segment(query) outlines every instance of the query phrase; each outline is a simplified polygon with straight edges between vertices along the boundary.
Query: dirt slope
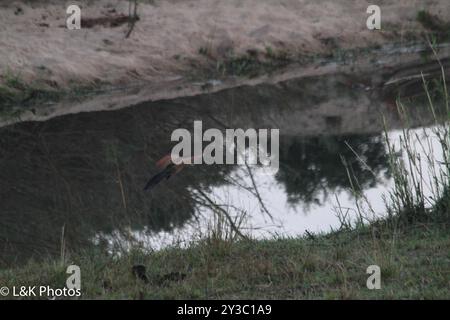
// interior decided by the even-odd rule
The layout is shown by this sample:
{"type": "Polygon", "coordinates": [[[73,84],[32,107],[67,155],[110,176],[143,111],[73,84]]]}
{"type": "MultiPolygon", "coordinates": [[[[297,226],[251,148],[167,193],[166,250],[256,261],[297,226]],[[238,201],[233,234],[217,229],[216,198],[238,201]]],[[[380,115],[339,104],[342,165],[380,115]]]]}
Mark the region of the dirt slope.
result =
{"type": "MultiPolygon", "coordinates": [[[[128,38],[124,38],[130,27],[126,20],[129,9],[128,1],[99,0],[95,1],[76,1],[81,6],[82,30],[68,30],[65,26],[67,2],[59,1],[20,1],[0,3],[0,84],[5,84],[13,77],[27,84],[50,90],[62,90],[91,86],[96,88],[129,86],[129,90],[120,97],[136,97],[124,100],[102,101],[66,109],[68,113],[119,107],[145,99],[155,100],[193,94],[201,91],[194,79],[208,81],[208,74],[198,72],[224,61],[252,54],[255,58],[273,56],[277,59],[281,56],[295,61],[302,57],[335,53],[357,47],[370,47],[391,42],[406,42],[419,35],[421,27],[416,21],[418,10],[425,9],[445,19],[450,17],[450,7],[447,0],[406,0],[378,1],[382,11],[382,31],[370,31],[366,28],[367,10],[370,1],[339,0],[168,0],[141,1],[137,11],[140,18],[128,38]],[[133,85],[144,83],[148,89],[146,95],[137,97],[133,85]]],[[[24,115],[24,119],[37,119],[67,113],[59,107],[43,108],[24,115]]],[[[245,77],[229,77],[220,82],[213,82],[213,87],[226,83],[230,86],[246,83],[245,77]]]]}

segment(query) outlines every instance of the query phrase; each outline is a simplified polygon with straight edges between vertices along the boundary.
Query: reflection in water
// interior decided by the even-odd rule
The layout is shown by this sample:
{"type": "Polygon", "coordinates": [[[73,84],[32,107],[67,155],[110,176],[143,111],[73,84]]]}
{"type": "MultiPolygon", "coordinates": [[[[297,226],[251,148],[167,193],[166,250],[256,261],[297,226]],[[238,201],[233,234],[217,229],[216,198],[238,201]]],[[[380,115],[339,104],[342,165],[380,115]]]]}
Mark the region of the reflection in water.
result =
{"type": "Polygon", "coordinates": [[[349,169],[352,177],[357,177],[356,181],[352,181],[354,185],[358,184],[363,190],[375,187],[380,173],[383,172],[383,178],[388,179],[386,147],[382,135],[365,134],[363,135],[323,136],[306,138],[302,137],[298,138],[284,139],[281,147],[282,153],[280,159],[282,164],[276,177],[285,187],[289,202],[294,205],[299,203],[308,204],[314,202],[319,205],[328,199],[328,194],[333,194],[341,190],[351,190],[351,182],[345,166],[349,169]],[[318,199],[318,195],[322,195],[322,199],[318,199]]]}
{"type": "Polygon", "coordinates": [[[1,167],[1,216],[2,257],[15,256],[19,259],[43,252],[57,253],[60,246],[61,231],[64,226],[67,245],[76,247],[88,245],[97,232],[110,233],[119,227],[142,230],[145,226],[155,231],[168,230],[181,225],[195,213],[195,204],[190,194],[190,188],[198,188],[200,184],[213,185],[220,182],[230,167],[202,167],[195,170],[187,170],[175,180],[170,180],[162,186],[149,193],[142,190],[147,179],[153,173],[155,161],[170,149],[170,128],[152,117],[150,111],[147,118],[137,110],[122,112],[120,116],[113,113],[101,113],[100,117],[92,118],[90,114],[85,114],[57,119],[43,123],[25,123],[3,130],[1,137],[2,150],[1,167]]]}
{"type": "Polygon", "coordinates": [[[63,230],[66,244],[70,251],[94,244],[106,248],[112,235],[128,241],[135,235],[170,235],[171,230],[195,231],[194,220],[204,224],[206,204],[216,203],[227,212],[233,208],[247,213],[252,225],[269,228],[281,221],[289,226],[284,231],[297,235],[309,227],[304,211],[309,219],[317,219],[313,225],[326,231],[333,217],[328,196],[332,194],[340,196],[351,186],[343,161],[362,189],[375,189],[379,182],[389,178],[385,145],[382,141],[382,125],[378,115],[384,113],[389,126],[398,127],[399,120],[390,100],[379,90],[360,89],[358,79],[343,75],[333,77],[293,80],[270,86],[244,87],[212,94],[171,101],[143,104],[118,111],[87,113],[66,116],[40,123],[23,123],[0,129],[0,264],[7,265],[22,262],[32,257],[38,259],[47,255],[59,255],[63,230]],[[243,168],[229,165],[193,166],[149,192],[141,190],[149,177],[157,171],[153,163],[171,150],[170,134],[176,128],[192,128],[193,120],[202,120],[204,128],[280,128],[280,169],[276,176],[261,176],[256,167],[252,176],[243,168]],[[271,212],[275,221],[268,220],[260,211],[271,212]],[[284,216],[293,210],[298,214],[284,216]]]}

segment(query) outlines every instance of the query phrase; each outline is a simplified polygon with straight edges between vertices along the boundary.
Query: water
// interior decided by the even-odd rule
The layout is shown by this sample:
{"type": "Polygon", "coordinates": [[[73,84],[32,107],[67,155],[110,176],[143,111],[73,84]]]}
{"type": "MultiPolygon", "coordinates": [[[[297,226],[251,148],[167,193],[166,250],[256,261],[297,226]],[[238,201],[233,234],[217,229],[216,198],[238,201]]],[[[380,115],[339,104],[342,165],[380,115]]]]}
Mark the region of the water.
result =
{"type": "MultiPolygon", "coordinates": [[[[376,214],[383,215],[386,207],[382,197],[392,185],[381,115],[385,117],[392,138],[396,140],[402,124],[395,107],[395,96],[383,87],[372,88],[362,83],[368,81],[341,74],[337,75],[291,80],[279,84],[237,88],[216,93],[169,101],[145,103],[117,111],[83,113],[56,118],[45,122],[30,122],[17,124],[0,129],[0,220],[0,264],[9,265],[36,258],[59,255],[63,236],[68,251],[75,251],[95,245],[108,250],[125,249],[137,244],[146,248],[159,249],[175,243],[186,245],[209,232],[218,219],[214,212],[224,210],[234,219],[244,218],[240,225],[244,233],[260,238],[276,235],[295,236],[310,232],[323,232],[339,227],[338,207],[356,217],[355,201],[343,158],[370,201],[376,214]],[[170,132],[178,128],[192,129],[194,120],[202,120],[204,128],[280,128],[280,170],[274,175],[261,174],[259,167],[248,168],[235,165],[191,166],[149,192],[141,190],[149,177],[157,171],[154,163],[171,150],[170,132]]],[[[404,94],[404,102],[411,107],[410,127],[430,126],[433,120],[422,96],[404,94]]],[[[402,87],[403,93],[417,87],[416,82],[402,87]]]]}

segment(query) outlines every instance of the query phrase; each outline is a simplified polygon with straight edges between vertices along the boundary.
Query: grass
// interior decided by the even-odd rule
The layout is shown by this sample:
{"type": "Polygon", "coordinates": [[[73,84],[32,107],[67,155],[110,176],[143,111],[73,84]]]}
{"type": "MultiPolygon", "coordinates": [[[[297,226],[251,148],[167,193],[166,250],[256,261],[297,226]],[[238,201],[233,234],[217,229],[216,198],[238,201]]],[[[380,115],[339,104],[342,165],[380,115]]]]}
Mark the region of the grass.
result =
{"type": "MultiPolygon", "coordinates": [[[[171,248],[150,254],[136,250],[117,259],[100,252],[88,252],[73,257],[69,262],[81,266],[82,298],[120,299],[327,299],[364,299],[368,298],[387,299],[425,299],[448,298],[450,251],[449,225],[423,223],[397,232],[394,238],[389,229],[366,228],[362,230],[342,232],[319,236],[309,239],[277,239],[261,241],[242,241],[232,242],[214,238],[206,239],[189,249],[171,248]],[[366,268],[373,264],[381,266],[381,290],[369,290],[366,286],[367,277],[366,268]],[[132,270],[135,265],[145,266],[147,282],[133,276],[132,270]]],[[[0,283],[7,286],[44,284],[56,288],[63,288],[67,277],[66,267],[58,262],[32,263],[18,270],[0,271],[0,283]]]]}
{"type": "Polygon", "coordinates": [[[8,117],[20,115],[26,108],[26,104],[31,100],[48,100],[56,98],[58,95],[56,91],[43,88],[33,84],[28,83],[18,74],[8,69],[2,75],[3,80],[0,84],[0,115],[3,117],[8,117]],[[14,107],[20,105],[20,108],[14,107]]]}
{"type": "Polygon", "coordinates": [[[416,20],[427,30],[429,30],[436,39],[437,41],[441,42],[450,41],[450,23],[442,21],[440,18],[432,14],[425,10],[420,10],[417,14],[416,20]]]}
{"type": "Polygon", "coordinates": [[[73,84],[66,88],[60,88],[55,84],[47,84],[43,83],[38,80],[31,82],[25,81],[23,77],[17,72],[8,69],[0,75],[0,118],[7,119],[18,117],[25,111],[30,111],[35,112],[35,107],[38,107],[42,104],[56,102],[64,98],[78,99],[91,93],[100,88],[101,83],[91,83],[83,85],[73,84]]]}
{"type": "Polygon", "coordinates": [[[266,51],[250,50],[243,54],[235,54],[232,48],[222,54],[214,53],[212,49],[208,47],[200,47],[197,53],[206,58],[206,65],[197,77],[209,79],[212,78],[219,78],[232,76],[252,78],[255,77],[272,72],[286,66],[295,60],[293,56],[286,51],[280,50],[275,50],[270,47],[266,47],[266,51]]]}

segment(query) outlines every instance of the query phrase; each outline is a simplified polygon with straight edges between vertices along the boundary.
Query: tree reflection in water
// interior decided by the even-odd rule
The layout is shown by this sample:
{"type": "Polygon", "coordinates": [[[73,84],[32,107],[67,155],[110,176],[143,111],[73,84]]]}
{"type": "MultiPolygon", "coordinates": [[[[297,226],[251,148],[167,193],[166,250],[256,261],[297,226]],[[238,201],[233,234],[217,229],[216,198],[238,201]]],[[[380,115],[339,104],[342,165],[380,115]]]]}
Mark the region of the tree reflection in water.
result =
{"type": "Polygon", "coordinates": [[[327,200],[328,196],[342,190],[351,188],[351,183],[343,162],[345,158],[345,163],[351,172],[351,176],[357,180],[353,185],[358,184],[363,190],[375,187],[381,178],[388,179],[390,175],[387,164],[386,146],[381,135],[367,134],[363,135],[300,137],[286,138],[281,140],[280,169],[275,179],[284,185],[290,204],[295,205],[302,203],[307,206],[312,203],[320,204],[327,200]]]}

